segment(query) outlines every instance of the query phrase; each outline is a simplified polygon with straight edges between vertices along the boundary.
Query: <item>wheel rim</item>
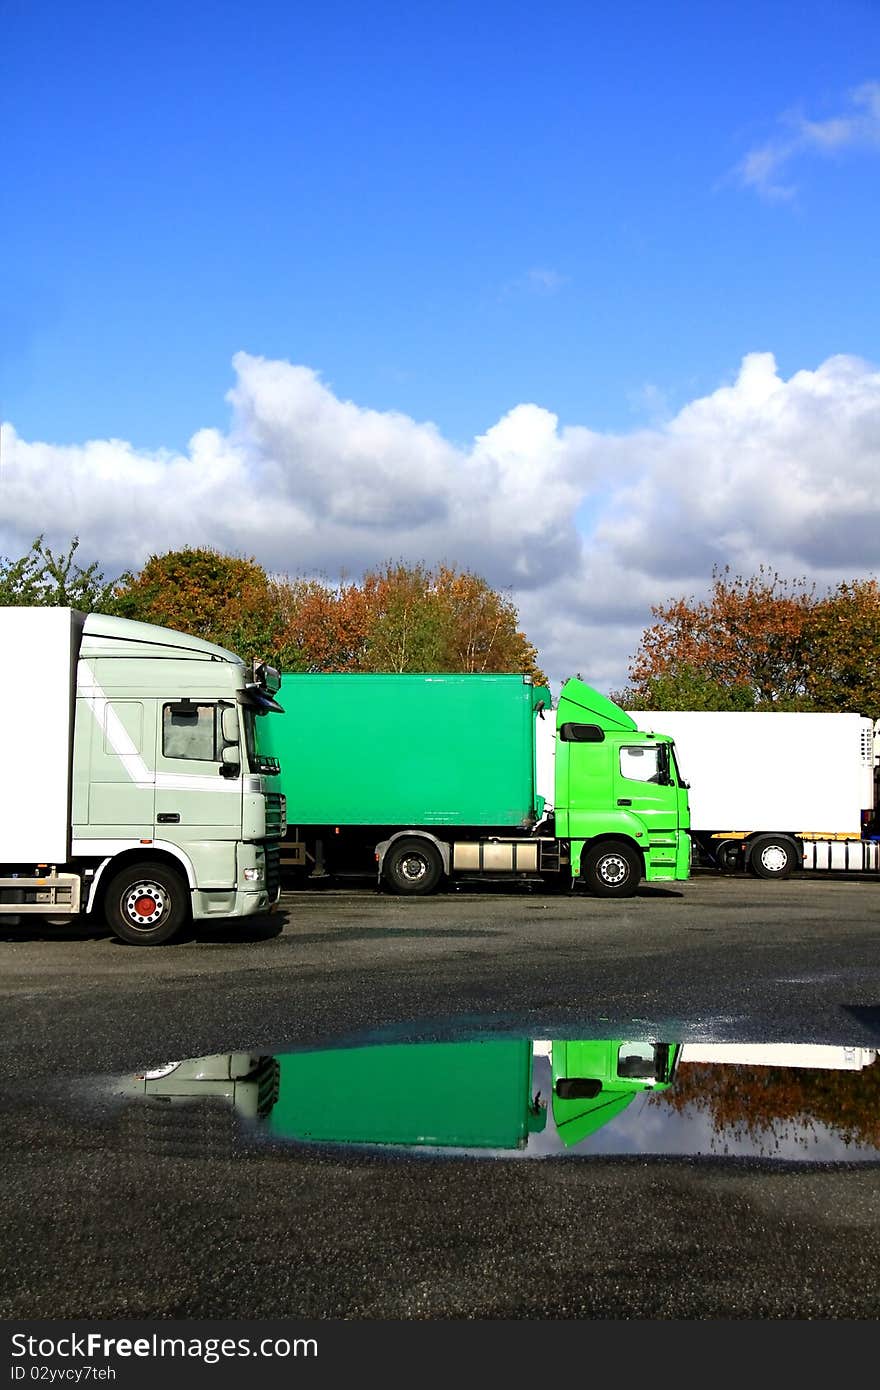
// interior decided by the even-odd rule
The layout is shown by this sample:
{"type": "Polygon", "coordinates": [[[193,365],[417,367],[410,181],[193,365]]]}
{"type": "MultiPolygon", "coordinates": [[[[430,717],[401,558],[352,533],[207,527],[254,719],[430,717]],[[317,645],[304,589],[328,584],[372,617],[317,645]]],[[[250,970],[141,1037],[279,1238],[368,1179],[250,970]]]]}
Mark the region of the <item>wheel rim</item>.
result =
{"type": "Polygon", "coordinates": [[[169,907],[169,898],[164,886],[154,881],[144,880],[130,886],[122,898],[123,915],[127,925],[136,930],[149,930],[155,927],[162,919],[169,907]]]}
{"type": "Polygon", "coordinates": [[[610,886],[617,886],[624,882],[629,876],[629,867],[627,862],[622,856],[614,854],[606,857],[600,862],[599,873],[602,881],[610,886]]]}
{"type": "Polygon", "coordinates": [[[777,873],[782,872],[787,868],[789,861],[788,854],[783,846],[774,844],[766,846],[760,853],[760,861],[762,865],[768,872],[777,873]]]}
{"type": "Polygon", "coordinates": [[[401,877],[411,883],[420,881],[426,876],[429,867],[426,859],[421,855],[411,852],[399,861],[399,872],[401,877]]]}

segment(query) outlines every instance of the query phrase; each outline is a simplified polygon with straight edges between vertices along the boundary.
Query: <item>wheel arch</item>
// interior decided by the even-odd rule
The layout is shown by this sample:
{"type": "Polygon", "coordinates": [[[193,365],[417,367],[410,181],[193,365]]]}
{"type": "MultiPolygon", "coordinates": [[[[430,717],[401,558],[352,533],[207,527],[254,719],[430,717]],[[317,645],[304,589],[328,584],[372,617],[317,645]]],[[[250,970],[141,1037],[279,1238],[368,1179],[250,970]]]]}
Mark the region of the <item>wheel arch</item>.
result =
{"type": "Polygon", "coordinates": [[[793,864],[790,869],[786,871],[785,876],[790,872],[801,867],[803,863],[804,843],[801,837],[795,832],[786,831],[759,831],[751,832],[745,839],[744,860],[748,868],[753,862],[753,858],[756,848],[764,842],[776,842],[791,849],[793,857],[793,864]]]}
{"type": "Polygon", "coordinates": [[[645,870],[645,854],[643,846],[630,835],[623,832],[610,831],[601,833],[587,839],[578,841],[581,850],[577,856],[578,874],[582,876],[584,861],[587,855],[591,850],[605,843],[623,843],[638,853],[641,862],[642,874],[645,870]]]}
{"type": "Polygon", "coordinates": [[[133,863],[157,863],[173,869],[183,877],[188,888],[192,891],[196,886],[194,869],[191,860],[177,847],[153,843],[149,845],[133,845],[103,860],[96,872],[91,885],[85,911],[90,913],[101,908],[107,883],[118,871],[133,863]]]}
{"type": "Polygon", "coordinates": [[[378,875],[381,877],[385,859],[390,848],[401,839],[408,838],[415,838],[424,840],[432,844],[438,851],[442,859],[444,874],[449,878],[451,870],[451,848],[449,843],[422,829],[400,829],[384,840],[378,843],[375,848],[378,875]]]}

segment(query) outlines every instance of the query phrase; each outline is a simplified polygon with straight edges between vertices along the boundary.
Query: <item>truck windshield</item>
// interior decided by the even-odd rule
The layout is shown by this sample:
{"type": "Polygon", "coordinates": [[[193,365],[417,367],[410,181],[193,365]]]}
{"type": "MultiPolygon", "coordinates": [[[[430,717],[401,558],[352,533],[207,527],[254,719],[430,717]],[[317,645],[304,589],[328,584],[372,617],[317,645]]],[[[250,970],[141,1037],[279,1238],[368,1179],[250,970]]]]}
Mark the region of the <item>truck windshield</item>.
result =
{"type": "Polygon", "coordinates": [[[687,789],[690,787],[690,783],[684,779],[679,768],[675,754],[674,745],[669,744],[670,768],[673,779],[679,786],[687,789]]]}
{"type": "Polygon", "coordinates": [[[272,717],[269,715],[260,713],[252,706],[246,704],[243,708],[247,760],[249,771],[266,775],[275,775],[279,773],[280,766],[277,760],[261,754],[257,751],[256,722],[257,718],[272,717]]]}

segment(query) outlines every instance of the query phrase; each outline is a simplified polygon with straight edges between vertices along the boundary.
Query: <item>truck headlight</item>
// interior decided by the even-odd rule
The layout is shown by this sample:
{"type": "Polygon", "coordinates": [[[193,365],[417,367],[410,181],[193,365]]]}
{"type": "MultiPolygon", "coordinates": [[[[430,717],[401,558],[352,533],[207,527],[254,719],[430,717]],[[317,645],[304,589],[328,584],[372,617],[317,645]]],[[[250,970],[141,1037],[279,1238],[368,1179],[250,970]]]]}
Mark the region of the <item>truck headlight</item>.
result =
{"type": "Polygon", "coordinates": [[[245,881],[258,882],[264,879],[264,866],[244,868],[243,876],[245,881]]]}

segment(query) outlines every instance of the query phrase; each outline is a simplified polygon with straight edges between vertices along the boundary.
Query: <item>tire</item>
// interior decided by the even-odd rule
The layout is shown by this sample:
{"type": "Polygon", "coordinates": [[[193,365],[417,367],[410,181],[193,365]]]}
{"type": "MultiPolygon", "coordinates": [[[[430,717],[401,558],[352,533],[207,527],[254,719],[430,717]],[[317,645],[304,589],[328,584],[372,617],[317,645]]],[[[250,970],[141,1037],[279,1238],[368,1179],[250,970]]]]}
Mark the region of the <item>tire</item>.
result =
{"type": "Polygon", "coordinates": [[[725,840],[720,842],[714,850],[715,866],[723,873],[733,873],[743,870],[743,854],[740,840],[725,840]]]}
{"type": "Polygon", "coordinates": [[[582,874],[591,893],[605,897],[627,897],[636,894],[641,879],[642,869],[641,860],[637,851],[625,842],[609,840],[588,849],[582,860],[582,874]]]}
{"type": "Polygon", "coordinates": [[[159,945],[171,940],[180,930],[189,915],[189,893],[184,881],[174,870],[156,862],[143,862],[132,864],[116,873],[107,885],[104,897],[104,913],[107,924],[118,938],[132,945],[159,945]]]}
{"type": "Polygon", "coordinates": [[[748,849],[748,869],[754,876],[767,879],[787,879],[798,865],[798,852],[795,843],[786,836],[768,835],[757,836],[748,849]]]}
{"type": "Polygon", "coordinates": [[[429,840],[412,837],[398,840],[388,849],[383,862],[382,877],[394,893],[410,895],[426,895],[435,892],[443,877],[444,871],[443,860],[437,847],[429,840]]]}

